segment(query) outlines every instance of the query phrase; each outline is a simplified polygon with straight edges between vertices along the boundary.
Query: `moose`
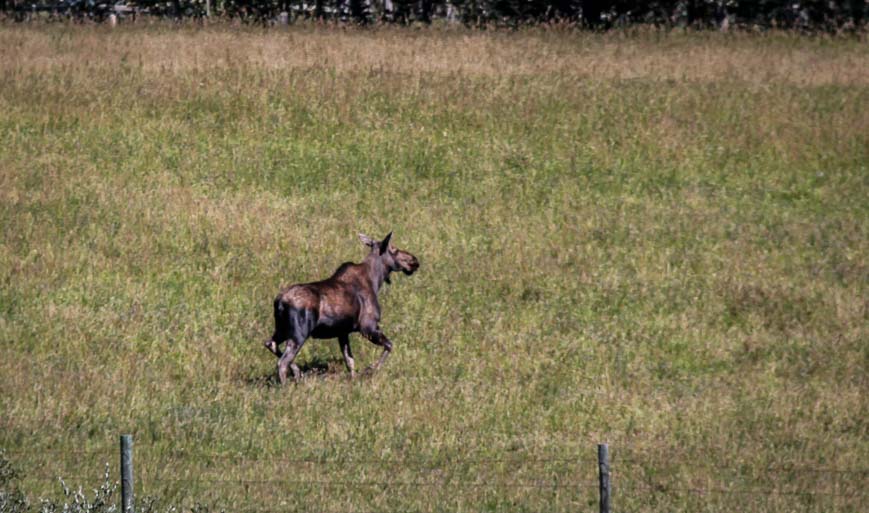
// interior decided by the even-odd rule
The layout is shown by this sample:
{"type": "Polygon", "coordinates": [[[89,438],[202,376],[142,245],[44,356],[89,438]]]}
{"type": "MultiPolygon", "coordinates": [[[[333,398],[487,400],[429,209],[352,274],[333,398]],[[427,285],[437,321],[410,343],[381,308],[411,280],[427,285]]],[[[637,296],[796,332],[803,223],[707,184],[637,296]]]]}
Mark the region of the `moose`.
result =
{"type": "Polygon", "coordinates": [[[352,379],[356,377],[355,366],[350,345],[349,334],[359,332],[372,343],[383,348],[382,354],[372,367],[374,371],[380,368],[391,352],[393,347],[391,342],[380,329],[379,323],[381,315],[378,294],[384,283],[390,283],[390,273],[398,271],[411,276],[419,267],[419,260],[415,256],[391,245],[392,231],[382,240],[378,241],[360,233],[358,238],[371,250],[361,263],[344,262],[327,280],[292,285],[280,291],[274,301],[275,330],[272,337],[264,342],[265,347],[278,358],[278,376],[281,384],[286,384],[288,369],[292,370],[294,381],[298,382],[301,376],[300,369],[293,361],[308,338],[323,339],[338,338],[344,361],[352,379]],[[285,351],[280,351],[280,345],[286,341],[285,351]]]}

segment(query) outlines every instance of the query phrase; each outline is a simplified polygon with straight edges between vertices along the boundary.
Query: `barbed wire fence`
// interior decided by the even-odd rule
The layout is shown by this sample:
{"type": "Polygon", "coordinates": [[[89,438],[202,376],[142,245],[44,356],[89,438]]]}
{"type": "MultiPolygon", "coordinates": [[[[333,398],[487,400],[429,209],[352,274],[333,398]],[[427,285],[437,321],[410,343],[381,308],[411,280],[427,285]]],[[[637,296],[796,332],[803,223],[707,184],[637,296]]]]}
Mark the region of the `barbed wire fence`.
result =
{"type": "MultiPolygon", "coordinates": [[[[591,511],[592,506],[602,513],[642,510],[641,506],[625,507],[628,499],[654,501],[659,497],[688,496],[706,502],[716,497],[764,500],[784,498],[823,504],[822,511],[859,511],[869,497],[869,468],[846,468],[818,465],[778,465],[759,468],[748,465],[729,465],[712,461],[681,462],[677,457],[662,461],[628,451],[618,451],[610,459],[608,444],[599,444],[596,468],[588,454],[538,458],[512,455],[489,457],[404,457],[372,458],[310,457],[288,458],[178,450],[148,460],[151,464],[134,472],[131,438],[118,452],[109,449],[81,450],[50,449],[46,450],[8,449],[3,454],[21,459],[31,458],[35,455],[52,462],[71,461],[97,470],[93,462],[119,461],[122,504],[132,504],[134,489],[137,497],[173,489],[177,497],[186,493],[234,497],[222,510],[249,513],[279,511],[320,511],[362,513],[421,509],[380,508],[368,510],[309,507],[302,501],[289,508],[285,500],[276,507],[267,507],[262,499],[272,500],[291,488],[303,495],[368,490],[380,495],[412,488],[426,496],[448,489],[453,496],[472,493],[483,498],[500,497],[507,491],[530,494],[553,494],[556,503],[562,498],[561,508],[552,509],[549,502],[543,511],[591,511]],[[706,469],[718,478],[699,483],[681,480],[678,471],[687,467],[706,469]],[[220,470],[229,463],[266,476],[223,477],[220,470]],[[509,469],[507,480],[493,474],[493,469],[509,469]],[[744,479],[728,479],[728,475],[746,477],[756,484],[746,484],[744,479]],[[776,484],[774,477],[787,477],[788,485],[776,484]],[[173,465],[178,462],[186,463],[182,473],[173,465]],[[622,505],[614,510],[611,504],[622,505]]],[[[105,473],[77,472],[60,476],[47,465],[41,465],[26,476],[28,480],[49,482],[62,477],[69,483],[96,483],[105,473]]],[[[492,504],[502,504],[502,510],[512,510],[509,502],[488,502],[484,509],[493,511],[492,504]]],[[[429,510],[442,511],[451,509],[430,505],[429,510]]]]}

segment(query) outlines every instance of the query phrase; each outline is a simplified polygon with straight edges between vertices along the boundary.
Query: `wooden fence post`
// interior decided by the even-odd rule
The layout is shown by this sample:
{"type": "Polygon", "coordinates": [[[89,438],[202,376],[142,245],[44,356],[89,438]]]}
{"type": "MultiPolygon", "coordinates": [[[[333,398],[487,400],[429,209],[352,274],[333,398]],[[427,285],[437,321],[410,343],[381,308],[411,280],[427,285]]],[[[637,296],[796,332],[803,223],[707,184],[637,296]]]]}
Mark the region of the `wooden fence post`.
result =
{"type": "Polygon", "coordinates": [[[600,513],[610,513],[610,474],[608,452],[608,444],[598,444],[598,451],[599,479],[600,505],[600,513]]]}
{"type": "Polygon", "coordinates": [[[133,476],[132,447],[132,435],[120,435],[120,457],[121,479],[122,509],[122,513],[134,513],[134,506],[133,495],[134,497],[133,476]]]}

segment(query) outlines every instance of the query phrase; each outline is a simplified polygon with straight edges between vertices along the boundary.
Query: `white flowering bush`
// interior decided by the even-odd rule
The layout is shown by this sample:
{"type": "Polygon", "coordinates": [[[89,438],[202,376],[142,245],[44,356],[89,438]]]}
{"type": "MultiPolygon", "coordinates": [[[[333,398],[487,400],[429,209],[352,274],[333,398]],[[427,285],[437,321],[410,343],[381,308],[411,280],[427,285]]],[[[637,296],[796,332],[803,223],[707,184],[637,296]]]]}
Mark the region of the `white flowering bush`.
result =
{"type": "MultiPolygon", "coordinates": [[[[58,499],[41,499],[37,510],[29,502],[25,494],[18,488],[17,481],[21,476],[19,472],[7,458],[4,452],[0,449],[0,513],[72,513],[121,513],[122,509],[117,491],[120,483],[111,481],[108,463],[106,466],[101,485],[90,494],[86,494],[82,486],[70,487],[63,478],[58,478],[63,495],[58,499]]],[[[158,500],[153,497],[144,497],[136,507],[136,513],[183,513],[174,506],[167,506],[161,509],[158,500]]],[[[190,509],[190,513],[209,513],[216,510],[208,505],[198,503],[190,509]]]]}
{"type": "Polygon", "coordinates": [[[59,479],[63,494],[62,504],[43,498],[41,502],[40,513],[118,513],[121,509],[113,500],[118,487],[118,483],[109,481],[109,467],[107,463],[105,470],[103,482],[98,489],[93,490],[93,498],[88,498],[80,485],[77,489],[71,489],[61,477],[59,479]]]}

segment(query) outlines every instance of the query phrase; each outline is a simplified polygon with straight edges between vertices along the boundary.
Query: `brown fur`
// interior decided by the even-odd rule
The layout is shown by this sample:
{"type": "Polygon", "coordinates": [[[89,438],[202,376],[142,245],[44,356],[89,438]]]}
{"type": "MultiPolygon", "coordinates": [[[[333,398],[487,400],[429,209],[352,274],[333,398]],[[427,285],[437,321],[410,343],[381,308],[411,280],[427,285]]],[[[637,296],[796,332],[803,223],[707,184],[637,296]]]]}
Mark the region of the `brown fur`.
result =
{"type": "Polygon", "coordinates": [[[338,338],[344,359],[352,378],[355,374],[355,366],[349,342],[350,333],[359,332],[371,342],[384,348],[382,355],[373,366],[375,370],[381,366],[392,350],[392,342],[381,332],[379,324],[381,311],[378,301],[378,294],[384,282],[389,283],[389,275],[395,271],[401,271],[408,275],[413,274],[420,265],[415,256],[390,244],[391,233],[381,241],[375,241],[360,233],[360,238],[371,250],[362,263],[344,263],[327,280],[293,285],[282,291],[274,300],[275,331],[273,336],[263,344],[279,358],[278,375],[281,383],[285,383],[288,370],[292,369],[295,381],[300,378],[299,368],[293,361],[306,340],[311,337],[319,339],[338,338]],[[286,351],[281,352],[279,346],[287,341],[286,351]]]}

